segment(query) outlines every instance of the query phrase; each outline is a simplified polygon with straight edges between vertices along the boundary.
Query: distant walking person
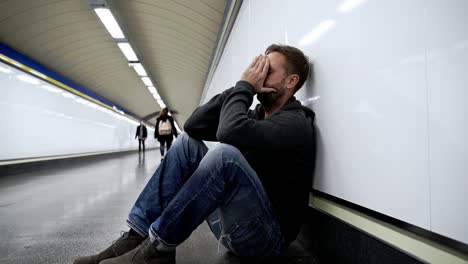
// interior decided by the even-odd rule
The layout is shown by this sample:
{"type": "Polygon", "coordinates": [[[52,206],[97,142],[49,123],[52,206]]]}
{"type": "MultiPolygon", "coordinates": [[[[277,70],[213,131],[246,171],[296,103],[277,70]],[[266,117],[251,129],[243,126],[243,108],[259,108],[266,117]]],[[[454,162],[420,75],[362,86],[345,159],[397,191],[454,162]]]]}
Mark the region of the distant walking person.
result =
{"type": "Polygon", "coordinates": [[[143,147],[143,153],[145,150],[145,141],[147,137],[147,129],[143,122],[141,119],[140,124],[137,128],[135,138],[135,140],[138,136],[139,146],[139,153],[141,150],[141,144],[143,147]]]}
{"type": "Polygon", "coordinates": [[[157,118],[155,126],[155,133],[154,137],[160,142],[160,149],[161,157],[163,157],[165,153],[165,149],[167,145],[167,151],[171,146],[174,135],[177,139],[177,131],[175,127],[173,118],[168,115],[168,108],[163,108],[160,114],[157,118]]]}

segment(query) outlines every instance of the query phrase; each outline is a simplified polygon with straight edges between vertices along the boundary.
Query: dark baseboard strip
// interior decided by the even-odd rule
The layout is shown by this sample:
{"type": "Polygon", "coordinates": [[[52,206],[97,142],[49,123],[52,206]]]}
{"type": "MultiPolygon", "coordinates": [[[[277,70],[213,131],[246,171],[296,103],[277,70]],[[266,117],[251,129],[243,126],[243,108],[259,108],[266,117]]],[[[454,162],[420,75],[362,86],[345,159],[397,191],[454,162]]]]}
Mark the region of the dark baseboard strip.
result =
{"type": "Polygon", "coordinates": [[[325,199],[354,210],[384,222],[412,233],[434,242],[445,246],[456,251],[460,252],[465,255],[468,254],[468,245],[456,240],[447,237],[422,228],[403,221],[378,212],[364,207],[339,198],[320,191],[314,189],[312,192],[313,196],[321,197],[325,199]]]}
{"type": "MultiPolygon", "coordinates": [[[[89,154],[84,154],[81,156],[65,156],[47,157],[43,157],[43,159],[35,160],[28,162],[12,163],[10,164],[0,165],[0,177],[4,176],[15,175],[32,171],[36,171],[52,167],[60,167],[78,165],[84,162],[97,162],[111,158],[115,158],[132,153],[137,153],[139,150],[127,150],[129,151],[109,152],[89,154]]],[[[152,149],[156,148],[148,148],[147,151],[152,149]]]]}
{"type": "Polygon", "coordinates": [[[308,211],[307,219],[308,223],[304,225],[298,238],[301,244],[306,248],[308,252],[312,252],[319,261],[319,263],[357,263],[355,264],[366,263],[386,264],[395,263],[403,264],[412,263],[424,263],[409,255],[408,255],[354,227],[334,217],[314,208],[310,207],[308,211]]]}

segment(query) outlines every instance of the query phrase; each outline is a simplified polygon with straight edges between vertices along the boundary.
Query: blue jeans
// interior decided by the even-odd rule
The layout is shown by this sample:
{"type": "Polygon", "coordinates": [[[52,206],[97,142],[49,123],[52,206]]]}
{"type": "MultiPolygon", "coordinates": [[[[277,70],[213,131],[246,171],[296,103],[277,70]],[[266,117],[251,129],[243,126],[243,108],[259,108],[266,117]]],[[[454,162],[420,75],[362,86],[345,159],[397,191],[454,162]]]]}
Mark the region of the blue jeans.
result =
{"type": "Polygon", "coordinates": [[[273,214],[272,207],[265,191],[255,172],[250,166],[238,149],[230,145],[220,143],[208,151],[204,143],[189,137],[186,133],[182,133],[175,142],[147,184],[135,203],[129,214],[127,222],[130,227],[145,237],[149,235],[155,246],[161,250],[171,250],[188,238],[193,231],[206,219],[217,240],[234,253],[241,256],[268,256],[280,254],[283,244],[283,239],[278,222],[273,214]]]}

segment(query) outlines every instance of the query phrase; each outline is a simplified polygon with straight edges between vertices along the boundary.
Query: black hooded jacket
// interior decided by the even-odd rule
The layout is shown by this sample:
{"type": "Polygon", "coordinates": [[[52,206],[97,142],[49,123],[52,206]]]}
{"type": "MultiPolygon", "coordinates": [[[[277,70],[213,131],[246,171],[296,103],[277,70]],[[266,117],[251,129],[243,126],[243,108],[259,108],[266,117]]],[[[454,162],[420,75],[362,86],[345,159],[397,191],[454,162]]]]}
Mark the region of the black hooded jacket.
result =
{"type": "Polygon", "coordinates": [[[217,141],[233,145],[241,151],[251,166],[255,170],[265,189],[273,206],[274,211],[280,224],[283,235],[288,243],[294,240],[298,233],[308,205],[308,194],[311,187],[315,157],[315,144],[313,123],[315,115],[313,111],[301,105],[301,103],[292,96],[281,109],[268,118],[264,118],[265,114],[263,108],[259,103],[254,110],[248,110],[253,101],[254,89],[250,83],[243,81],[238,81],[235,86],[214,97],[207,103],[197,108],[185,124],[184,129],[190,136],[200,140],[217,141]]]}

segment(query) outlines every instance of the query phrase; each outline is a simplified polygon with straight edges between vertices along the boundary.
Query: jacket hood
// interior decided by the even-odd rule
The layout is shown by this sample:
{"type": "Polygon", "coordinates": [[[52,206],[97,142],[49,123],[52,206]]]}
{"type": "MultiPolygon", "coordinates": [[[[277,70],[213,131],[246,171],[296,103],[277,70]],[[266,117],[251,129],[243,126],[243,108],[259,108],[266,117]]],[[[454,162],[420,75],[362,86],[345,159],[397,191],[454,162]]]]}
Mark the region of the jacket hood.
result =
{"type": "MultiPolygon", "coordinates": [[[[308,118],[310,122],[312,125],[315,119],[315,114],[313,110],[302,105],[301,102],[296,99],[295,96],[292,96],[281,109],[280,111],[283,110],[301,110],[305,112],[307,120],[308,118]]],[[[261,116],[262,118],[265,114],[263,106],[261,104],[257,104],[255,108],[258,114],[259,112],[261,116]]]]}
{"type": "Polygon", "coordinates": [[[288,110],[292,110],[299,109],[304,111],[306,115],[307,118],[310,119],[310,122],[313,123],[315,118],[315,114],[313,110],[302,105],[301,102],[296,99],[295,96],[292,96],[283,107],[283,109],[288,110]]]}

